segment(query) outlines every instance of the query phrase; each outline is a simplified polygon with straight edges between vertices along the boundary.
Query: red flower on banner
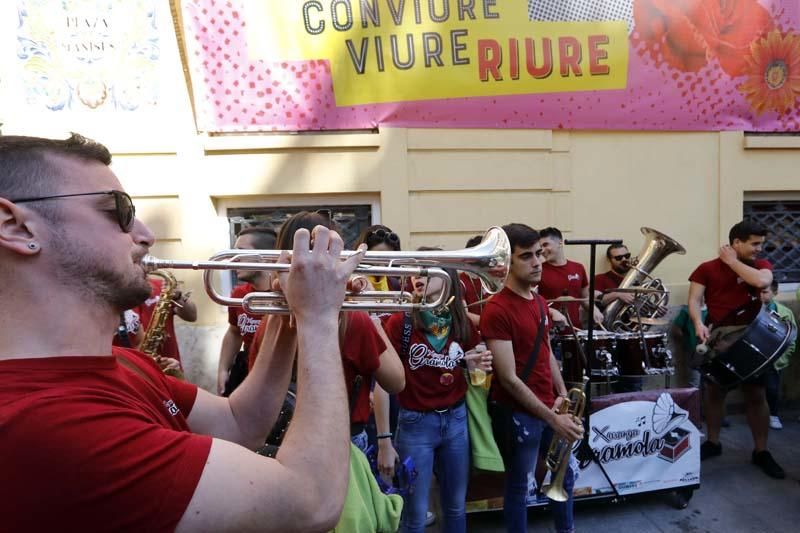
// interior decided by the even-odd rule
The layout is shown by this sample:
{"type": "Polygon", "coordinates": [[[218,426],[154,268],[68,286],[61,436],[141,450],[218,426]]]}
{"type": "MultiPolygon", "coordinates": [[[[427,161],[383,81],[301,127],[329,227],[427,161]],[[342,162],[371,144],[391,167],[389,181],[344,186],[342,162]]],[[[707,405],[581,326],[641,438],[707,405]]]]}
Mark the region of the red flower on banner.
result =
{"type": "Polygon", "coordinates": [[[755,0],[638,0],[635,4],[634,18],[639,39],[644,42],[651,56],[658,61],[659,54],[664,62],[681,71],[695,72],[705,66],[709,58],[716,56],[723,71],[732,77],[744,75],[745,59],[751,43],[768,32],[774,25],[766,9],[755,0]]]}
{"type": "Polygon", "coordinates": [[[800,33],[782,33],[778,30],[773,30],[765,37],[754,41],[750,47],[750,53],[746,58],[746,72],[748,79],[738,87],[758,115],[770,110],[780,113],[785,113],[794,107],[800,94],[800,33]]]}
{"type": "Polygon", "coordinates": [[[746,66],[745,58],[748,54],[752,42],[768,33],[774,27],[769,12],[755,0],[701,0],[689,15],[706,46],[709,54],[717,57],[723,71],[732,77],[744,75],[746,66]]]}
{"type": "Polygon", "coordinates": [[[651,57],[658,62],[664,61],[669,65],[682,71],[697,71],[707,63],[706,55],[707,47],[690,18],[692,11],[698,7],[700,0],[638,0],[635,4],[634,15],[635,27],[638,34],[638,39],[644,43],[651,57]]]}

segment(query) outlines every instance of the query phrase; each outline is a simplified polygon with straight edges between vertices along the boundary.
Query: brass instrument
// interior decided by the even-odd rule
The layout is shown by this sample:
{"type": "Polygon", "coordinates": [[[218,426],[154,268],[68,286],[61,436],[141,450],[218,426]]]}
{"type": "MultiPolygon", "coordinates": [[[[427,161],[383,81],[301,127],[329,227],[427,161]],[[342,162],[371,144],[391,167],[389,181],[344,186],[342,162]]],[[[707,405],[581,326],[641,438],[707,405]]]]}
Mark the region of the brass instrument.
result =
{"type": "MultiPolygon", "coordinates": [[[[355,273],[368,276],[417,277],[437,277],[443,280],[444,290],[434,302],[415,301],[413,294],[406,291],[369,291],[358,293],[348,293],[342,306],[342,311],[397,312],[419,310],[435,310],[448,304],[451,294],[451,280],[445,269],[453,269],[474,273],[479,277],[486,292],[493,294],[502,289],[510,266],[511,248],[505,232],[500,227],[493,227],[487,231],[481,243],[474,247],[456,251],[369,251],[364,253],[362,260],[355,273]]],[[[146,272],[161,268],[203,270],[206,292],[213,301],[224,306],[239,306],[252,314],[288,314],[289,310],[284,294],[278,292],[253,292],[242,298],[231,298],[218,293],[212,285],[212,273],[216,270],[250,270],[276,272],[288,272],[290,265],[276,263],[282,250],[245,250],[233,249],[220,252],[204,262],[184,262],[158,259],[148,255],[142,259],[142,265],[146,272]]],[[[342,251],[341,258],[345,260],[358,252],[342,251]]]]}
{"type": "MultiPolygon", "coordinates": [[[[554,435],[546,457],[546,467],[551,473],[550,484],[542,488],[545,496],[554,501],[563,502],[568,500],[568,496],[563,486],[572,448],[573,442],[567,439],[558,437],[554,435]]],[[[560,415],[568,413],[580,421],[582,420],[586,400],[585,389],[588,377],[584,376],[583,381],[579,386],[574,387],[568,391],[567,397],[560,407],[558,414],[560,415]]]]}
{"type": "MultiPolygon", "coordinates": [[[[172,306],[178,283],[174,276],[168,271],[157,270],[149,273],[151,275],[162,278],[164,282],[159,296],[159,300],[156,305],[140,346],[138,350],[155,359],[160,356],[159,352],[167,335],[166,330],[166,324],[172,310],[172,306]]],[[[184,379],[183,373],[179,370],[166,370],[165,373],[182,380],[184,379]]]]}
{"type": "Polygon", "coordinates": [[[645,242],[638,256],[631,261],[631,268],[621,282],[619,289],[628,289],[636,295],[633,304],[626,304],[619,300],[614,301],[605,308],[603,326],[610,331],[638,331],[643,323],[642,318],[654,319],[660,317],[669,301],[669,291],[660,279],[653,277],[652,274],[656,267],[664,258],[673,253],[682,255],[687,252],[677,241],[658,231],[647,227],[642,227],[641,231],[645,237],[645,242]],[[637,289],[644,289],[641,293],[633,292],[637,289]],[[634,317],[638,321],[631,321],[634,317]]]}

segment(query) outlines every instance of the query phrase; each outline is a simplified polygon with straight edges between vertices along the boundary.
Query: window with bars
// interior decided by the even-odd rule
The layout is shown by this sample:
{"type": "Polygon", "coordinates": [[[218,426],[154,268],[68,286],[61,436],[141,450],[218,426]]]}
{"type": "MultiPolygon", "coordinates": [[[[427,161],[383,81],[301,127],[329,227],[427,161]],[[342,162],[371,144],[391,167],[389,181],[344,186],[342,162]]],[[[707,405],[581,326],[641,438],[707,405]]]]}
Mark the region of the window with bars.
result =
{"type": "Polygon", "coordinates": [[[768,229],[764,250],[764,256],[773,266],[774,278],[781,283],[789,283],[800,282],[800,200],[760,200],[756,201],[744,201],[744,217],[759,223],[768,229]]]}
{"type": "Polygon", "coordinates": [[[270,224],[277,232],[283,223],[296,213],[303,211],[317,211],[330,216],[336,224],[347,248],[352,249],[361,231],[372,224],[372,210],[370,205],[316,205],[314,206],[268,207],[258,208],[236,208],[228,210],[232,246],[238,233],[242,228],[266,222],[270,224]]]}

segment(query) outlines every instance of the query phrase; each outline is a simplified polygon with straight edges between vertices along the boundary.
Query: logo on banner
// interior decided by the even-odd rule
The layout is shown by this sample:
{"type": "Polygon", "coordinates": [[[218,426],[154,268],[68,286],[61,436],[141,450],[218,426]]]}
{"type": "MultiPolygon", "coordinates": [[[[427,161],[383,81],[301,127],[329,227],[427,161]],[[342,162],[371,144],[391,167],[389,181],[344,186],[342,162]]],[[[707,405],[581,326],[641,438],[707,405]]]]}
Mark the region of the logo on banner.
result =
{"type": "Polygon", "coordinates": [[[680,427],[688,418],[687,412],[675,404],[670,394],[665,392],[656,401],[650,416],[636,416],[627,427],[612,430],[610,425],[591,426],[592,436],[591,443],[602,463],[618,461],[638,456],[644,457],[655,456],[671,463],[678,461],[690,448],[689,431],[680,427]]]}

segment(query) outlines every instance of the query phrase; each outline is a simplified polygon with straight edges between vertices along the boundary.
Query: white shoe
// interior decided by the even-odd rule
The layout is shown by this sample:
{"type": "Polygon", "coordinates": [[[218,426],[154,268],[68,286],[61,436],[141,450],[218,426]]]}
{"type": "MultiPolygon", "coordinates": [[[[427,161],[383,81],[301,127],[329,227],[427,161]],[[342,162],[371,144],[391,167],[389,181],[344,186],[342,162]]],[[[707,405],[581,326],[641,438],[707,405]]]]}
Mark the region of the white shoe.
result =
{"type": "Polygon", "coordinates": [[[783,429],[783,426],[778,416],[770,416],[769,426],[770,428],[775,430],[779,430],[783,429]]]}

